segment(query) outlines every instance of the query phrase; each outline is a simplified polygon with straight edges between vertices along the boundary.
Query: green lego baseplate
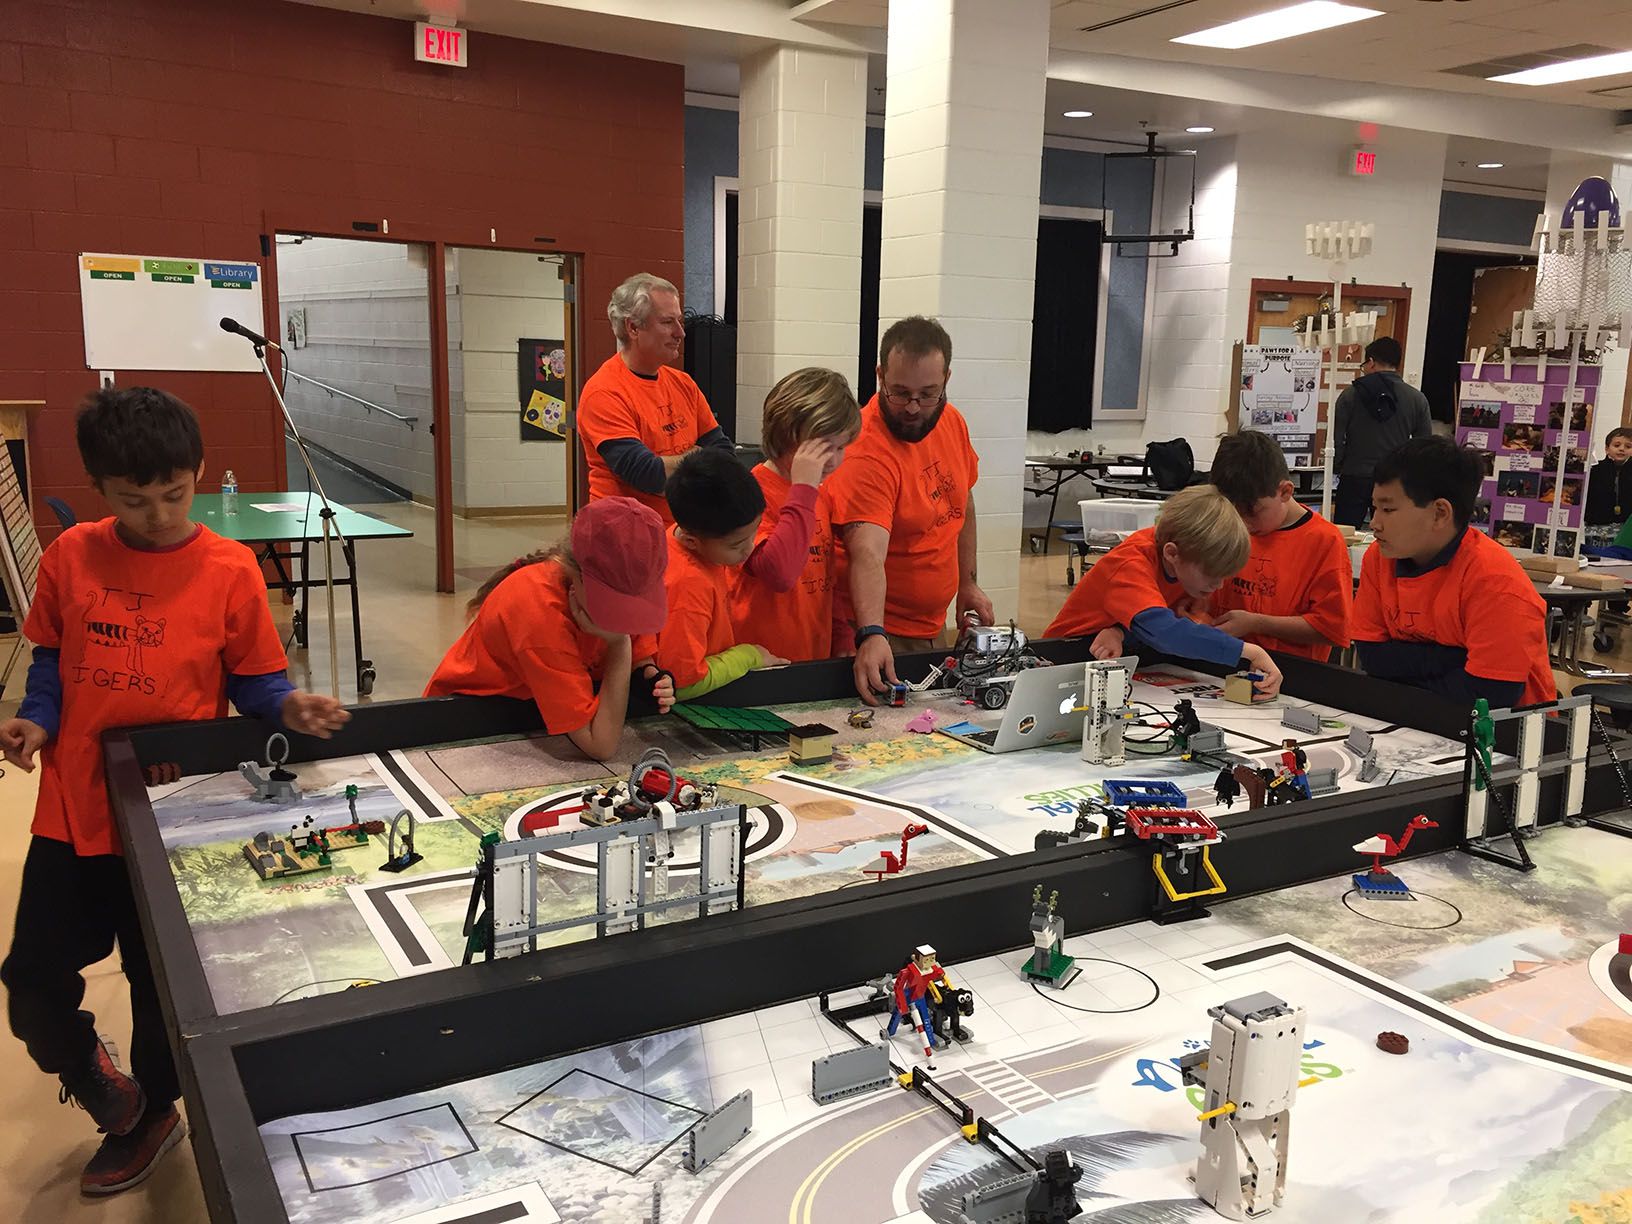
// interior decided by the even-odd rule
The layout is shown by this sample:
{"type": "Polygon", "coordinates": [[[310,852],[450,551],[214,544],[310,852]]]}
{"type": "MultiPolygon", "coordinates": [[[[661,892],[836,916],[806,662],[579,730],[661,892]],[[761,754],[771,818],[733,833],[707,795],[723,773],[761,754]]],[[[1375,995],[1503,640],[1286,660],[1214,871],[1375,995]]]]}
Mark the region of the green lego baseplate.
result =
{"type": "Polygon", "coordinates": [[[682,704],[677,704],[672,709],[673,714],[699,729],[741,732],[787,733],[794,725],[771,710],[760,708],[743,708],[682,704]]]}

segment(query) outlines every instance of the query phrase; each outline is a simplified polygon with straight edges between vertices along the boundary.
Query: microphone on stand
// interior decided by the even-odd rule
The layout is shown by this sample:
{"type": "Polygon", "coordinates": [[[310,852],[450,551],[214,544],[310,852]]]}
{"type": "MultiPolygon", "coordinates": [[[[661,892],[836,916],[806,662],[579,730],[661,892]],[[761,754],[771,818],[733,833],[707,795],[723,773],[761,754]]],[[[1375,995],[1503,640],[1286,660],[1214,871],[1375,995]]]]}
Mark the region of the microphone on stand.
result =
{"type": "Polygon", "coordinates": [[[222,317],[219,322],[220,328],[224,331],[244,337],[258,348],[269,348],[281,350],[280,346],[244,326],[237,321],[229,317],[222,317]]]}

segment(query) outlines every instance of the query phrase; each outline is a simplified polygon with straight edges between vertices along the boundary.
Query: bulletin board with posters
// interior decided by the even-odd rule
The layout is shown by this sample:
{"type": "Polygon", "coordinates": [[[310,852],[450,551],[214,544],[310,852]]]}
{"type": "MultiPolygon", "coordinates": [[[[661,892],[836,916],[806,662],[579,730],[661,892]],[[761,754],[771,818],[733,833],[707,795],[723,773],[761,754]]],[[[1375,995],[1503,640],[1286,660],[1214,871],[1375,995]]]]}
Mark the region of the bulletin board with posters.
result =
{"type": "Polygon", "coordinates": [[[559,339],[520,338],[518,342],[520,437],[522,441],[564,441],[566,432],[566,354],[564,341],[559,339]]]}
{"type": "Polygon", "coordinates": [[[1242,347],[1238,428],[1260,431],[1276,437],[1291,468],[1318,466],[1317,437],[1322,427],[1320,393],[1323,351],[1287,346],[1249,345],[1242,347]]]}
{"type": "Polygon", "coordinates": [[[1601,371],[1595,366],[1577,366],[1573,372],[1569,363],[1549,364],[1539,376],[1535,363],[1510,367],[1486,361],[1476,375],[1473,363],[1461,364],[1456,440],[1484,454],[1485,474],[1472,522],[1508,548],[1571,557],[1579,553],[1593,413],[1601,371]]]}

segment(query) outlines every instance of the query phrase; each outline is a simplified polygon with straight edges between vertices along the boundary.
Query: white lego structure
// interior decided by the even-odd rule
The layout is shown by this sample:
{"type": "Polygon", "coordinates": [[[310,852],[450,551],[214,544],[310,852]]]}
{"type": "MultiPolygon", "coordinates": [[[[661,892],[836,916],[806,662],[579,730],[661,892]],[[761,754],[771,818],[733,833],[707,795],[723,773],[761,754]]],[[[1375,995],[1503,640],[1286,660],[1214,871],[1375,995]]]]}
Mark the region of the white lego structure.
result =
{"type": "MultiPolygon", "coordinates": [[[[1584,695],[1562,698],[1552,703],[1518,710],[1500,709],[1488,713],[1493,737],[1495,724],[1516,720],[1520,724],[1516,758],[1514,765],[1488,766],[1477,742],[1471,743],[1465,791],[1466,801],[1465,850],[1510,865],[1516,865],[1508,856],[1490,848],[1489,838],[1511,834],[1520,839],[1538,835],[1542,774],[1562,771],[1566,775],[1560,791],[1559,819],[1568,822],[1582,817],[1592,718],[1591,697],[1584,695]],[[1488,814],[1493,788],[1512,782],[1510,828],[1488,829],[1488,814]],[[1561,722],[1566,730],[1566,759],[1543,764],[1547,726],[1561,722]]],[[[1527,858],[1518,847],[1520,861],[1527,858]]]]}
{"type": "Polygon", "coordinates": [[[1202,1151],[1194,1174],[1197,1195],[1227,1219],[1240,1220],[1262,1216],[1281,1204],[1284,1193],[1291,1109],[1299,1083],[1306,1012],[1262,991],[1209,1009],[1213,1024],[1210,1048],[1184,1057],[1179,1064],[1187,1082],[1205,1086],[1204,1111],[1200,1114],[1202,1151]]]}
{"type": "Polygon", "coordinates": [[[1082,760],[1095,764],[1121,765],[1125,762],[1124,725],[1135,716],[1129,701],[1133,674],[1137,667],[1137,657],[1128,656],[1115,659],[1091,661],[1085,664],[1084,709],[1088,712],[1083,724],[1082,760]]]}

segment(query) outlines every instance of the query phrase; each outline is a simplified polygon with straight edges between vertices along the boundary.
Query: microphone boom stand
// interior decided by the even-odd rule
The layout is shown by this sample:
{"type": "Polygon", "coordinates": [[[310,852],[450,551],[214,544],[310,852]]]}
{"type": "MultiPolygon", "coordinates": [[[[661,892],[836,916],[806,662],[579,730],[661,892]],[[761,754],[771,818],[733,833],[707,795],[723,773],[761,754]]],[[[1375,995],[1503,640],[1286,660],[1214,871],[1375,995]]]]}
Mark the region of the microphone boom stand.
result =
{"type": "MultiPolygon", "coordinates": [[[[337,538],[343,550],[349,551],[349,547],[337,523],[337,517],[328,499],[313,465],[308,451],[267,362],[264,343],[254,343],[254,350],[307,472],[310,485],[322,502],[320,517],[322,523],[325,567],[324,583],[326,594],[331,680],[331,695],[338,699],[338,642],[336,630],[332,552],[332,541],[337,538]]],[[[303,571],[301,581],[306,582],[307,576],[303,571]]],[[[308,513],[311,493],[308,491],[308,513]]]]}

